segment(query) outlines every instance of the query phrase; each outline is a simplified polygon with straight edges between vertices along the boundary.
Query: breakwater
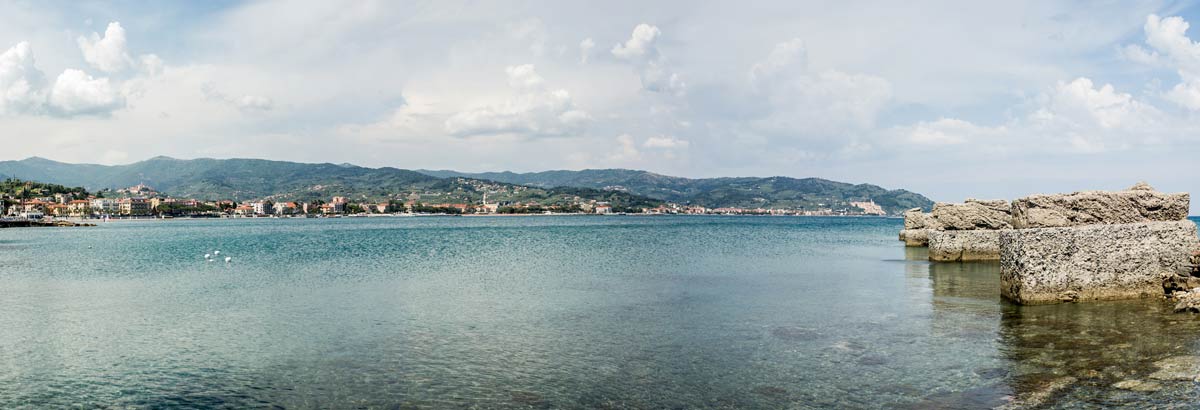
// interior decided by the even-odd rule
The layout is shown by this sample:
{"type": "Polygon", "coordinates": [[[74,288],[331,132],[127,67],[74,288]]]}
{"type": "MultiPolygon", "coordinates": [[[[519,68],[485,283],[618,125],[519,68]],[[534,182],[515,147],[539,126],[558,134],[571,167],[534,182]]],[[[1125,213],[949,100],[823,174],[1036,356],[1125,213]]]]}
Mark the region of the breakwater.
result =
{"type": "Polygon", "coordinates": [[[1123,191],[1085,191],[1063,194],[1036,194],[1009,202],[968,200],[960,204],[937,203],[930,214],[915,208],[905,213],[905,228],[899,236],[909,246],[929,246],[928,259],[935,262],[999,260],[1001,268],[1000,286],[1004,297],[1020,304],[1039,304],[1168,296],[1178,298],[1200,281],[1190,279],[1198,264],[1195,256],[1200,250],[1195,224],[1186,219],[1191,197],[1186,193],[1160,193],[1143,182],[1123,191]]]}

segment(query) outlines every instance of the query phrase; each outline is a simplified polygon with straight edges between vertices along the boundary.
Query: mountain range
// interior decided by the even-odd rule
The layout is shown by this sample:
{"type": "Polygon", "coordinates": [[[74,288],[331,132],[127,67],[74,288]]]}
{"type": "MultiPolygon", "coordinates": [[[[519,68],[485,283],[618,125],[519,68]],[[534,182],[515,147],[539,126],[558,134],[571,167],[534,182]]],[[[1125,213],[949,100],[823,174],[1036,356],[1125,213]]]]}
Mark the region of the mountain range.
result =
{"type": "Polygon", "coordinates": [[[922,195],[905,190],[889,190],[870,184],[852,184],[817,178],[763,177],[729,177],[696,179],[661,175],[645,171],[621,169],[590,169],[578,171],[549,171],[529,173],[498,172],[482,173],[467,173],[444,170],[416,170],[436,177],[462,177],[547,188],[568,186],[621,191],[676,203],[715,207],[815,209],[831,208],[836,209],[850,207],[849,202],[873,201],[890,214],[897,214],[914,207],[929,209],[934,203],[922,195]]]}
{"type": "Polygon", "coordinates": [[[930,208],[933,203],[927,197],[905,190],[888,190],[871,184],[851,184],[816,178],[750,177],[694,179],[661,175],[645,171],[620,169],[599,169],[572,171],[470,173],[390,168],[369,168],[346,164],[316,164],[254,159],[179,159],[160,157],[126,165],[71,164],[33,157],[16,161],[0,161],[0,175],[69,186],[81,186],[93,191],[123,188],[143,183],[173,196],[203,199],[280,199],[297,200],[326,199],[334,195],[366,200],[395,199],[416,196],[424,201],[445,203],[481,200],[485,192],[494,200],[551,202],[572,197],[607,201],[630,206],[652,206],[663,201],[712,207],[819,209],[852,209],[850,202],[873,201],[892,215],[913,207],[930,208]]]}

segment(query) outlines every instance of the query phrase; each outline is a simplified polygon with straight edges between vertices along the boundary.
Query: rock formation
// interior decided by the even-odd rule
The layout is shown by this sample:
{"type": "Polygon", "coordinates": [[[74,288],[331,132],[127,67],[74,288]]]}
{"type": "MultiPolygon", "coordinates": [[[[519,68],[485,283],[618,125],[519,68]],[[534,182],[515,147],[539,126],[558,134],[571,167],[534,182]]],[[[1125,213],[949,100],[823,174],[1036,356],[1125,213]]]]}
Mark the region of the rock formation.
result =
{"type": "Polygon", "coordinates": [[[899,234],[899,239],[905,242],[906,246],[918,247],[928,245],[928,231],[937,227],[936,222],[929,213],[925,213],[919,208],[908,209],[904,214],[904,228],[899,234]]]}
{"type": "Polygon", "coordinates": [[[1040,304],[1080,301],[1180,295],[1178,310],[1200,310],[1200,292],[1194,300],[1190,291],[1200,287],[1200,272],[1198,268],[1200,244],[1195,224],[1186,219],[1190,200],[1188,193],[1167,194],[1158,192],[1143,182],[1126,190],[1113,192],[1090,191],[1050,195],[1034,195],[1013,201],[1012,210],[1014,230],[1002,232],[1000,239],[1002,295],[1021,304],[1040,304]]]}
{"type": "Polygon", "coordinates": [[[985,200],[968,199],[962,204],[936,203],[926,224],[935,228],[928,231],[929,260],[941,262],[995,260],[999,259],[998,232],[1003,229],[1011,229],[1011,204],[1003,200],[985,200]]]}
{"type": "Polygon", "coordinates": [[[929,260],[940,262],[960,262],[994,260],[1000,259],[1000,230],[934,230],[928,232],[929,260]]]}
{"type": "Polygon", "coordinates": [[[1098,191],[1085,191],[1068,194],[1034,195],[1012,201],[1012,226],[1019,229],[1030,228],[1063,227],[1099,224],[1121,224],[1162,221],[1177,221],[1186,219],[1189,209],[1189,194],[1183,193],[1169,194],[1158,192],[1145,183],[1139,183],[1127,190],[1114,192],[1098,191]]]}
{"type": "Polygon", "coordinates": [[[1005,200],[981,200],[969,199],[960,204],[942,203],[937,203],[933,208],[931,216],[941,229],[948,230],[992,230],[1012,228],[1011,205],[1005,200]]]}

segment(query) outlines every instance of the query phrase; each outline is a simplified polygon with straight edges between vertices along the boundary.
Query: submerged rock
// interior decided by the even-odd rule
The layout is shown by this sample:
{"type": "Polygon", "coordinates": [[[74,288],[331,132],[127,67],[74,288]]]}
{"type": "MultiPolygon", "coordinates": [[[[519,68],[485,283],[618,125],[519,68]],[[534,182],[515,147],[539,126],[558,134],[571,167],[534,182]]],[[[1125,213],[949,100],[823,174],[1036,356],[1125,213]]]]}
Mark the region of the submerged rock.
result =
{"type": "Polygon", "coordinates": [[[929,242],[929,260],[942,262],[1000,260],[1000,230],[975,230],[951,231],[932,231],[928,232],[929,242]]]}
{"type": "Polygon", "coordinates": [[[1200,356],[1178,356],[1160,360],[1154,364],[1160,369],[1149,376],[1151,379],[1160,380],[1200,381],[1200,356]]]}
{"type": "Polygon", "coordinates": [[[1111,225],[1096,225],[1065,228],[1046,228],[1005,230],[1000,233],[1000,248],[1002,295],[1021,304],[1046,304],[1074,301],[1159,297],[1163,294],[1163,281],[1186,266],[1190,253],[1200,246],[1195,223],[1185,221],[1153,222],[1111,225]]]}
{"type": "Polygon", "coordinates": [[[1158,192],[1143,182],[1124,191],[1084,191],[1067,194],[1033,195],[1013,201],[1011,210],[1012,216],[1012,225],[1016,228],[1037,228],[1079,226],[1098,224],[1123,224],[1147,222],[1179,221],[1186,219],[1189,209],[1189,193],[1176,193],[1170,194],[1158,192]]]}
{"type": "Polygon", "coordinates": [[[998,409],[1020,409],[1037,407],[1045,404],[1048,399],[1052,397],[1057,393],[1068,388],[1079,380],[1074,377],[1066,376],[1049,380],[1032,390],[1020,395],[1013,401],[1004,405],[996,407],[998,409]]]}
{"type": "Polygon", "coordinates": [[[1134,380],[1123,380],[1112,385],[1113,388],[1142,392],[1152,392],[1161,390],[1162,386],[1159,383],[1151,381],[1134,380]]]}
{"type": "Polygon", "coordinates": [[[1175,291],[1169,294],[1175,301],[1174,312],[1179,313],[1187,312],[1194,313],[1200,313],[1200,289],[1196,289],[1189,291],[1175,291]]]}
{"type": "Polygon", "coordinates": [[[946,203],[936,203],[931,213],[932,220],[938,225],[935,229],[946,230],[991,230],[1012,228],[1011,206],[1008,202],[1001,200],[981,200],[969,199],[960,204],[946,203]]]}

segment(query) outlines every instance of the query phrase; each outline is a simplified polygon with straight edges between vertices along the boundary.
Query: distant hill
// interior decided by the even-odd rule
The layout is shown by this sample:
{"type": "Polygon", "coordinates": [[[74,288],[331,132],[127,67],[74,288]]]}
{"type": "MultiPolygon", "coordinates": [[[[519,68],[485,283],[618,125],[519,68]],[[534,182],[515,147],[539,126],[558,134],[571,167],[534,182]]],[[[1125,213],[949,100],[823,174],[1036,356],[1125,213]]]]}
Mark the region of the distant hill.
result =
{"type": "Polygon", "coordinates": [[[425,203],[477,203],[487,191],[490,201],[555,203],[564,202],[574,197],[611,202],[617,207],[655,207],[662,201],[623,192],[614,192],[592,189],[531,188],[512,184],[455,177],[445,178],[394,168],[368,168],[345,164],[313,164],[252,159],[198,159],[186,160],[158,157],[128,165],[109,166],[88,164],[70,164],[34,157],[18,161],[0,161],[0,173],[24,179],[71,186],[81,186],[93,191],[124,188],[143,183],[172,196],[207,200],[224,199],[327,200],[333,196],[343,196],[357,200],[416,199],[425,203]]]}
{"type": "Polygon", "coordinates": [[[344,196],[357,200],[415,199],[428,203],[478,203],[486,192],[490,201],[554,203],[568,202],[573,198],[613,202],[617,207],[655,206],[665,201],[709,207],[780,208],[811,210],[827,209],[857,211],[850,202],[873,201],[892,215],[914,207],[931,208],[933,203],[924,196],[904,190],[888,190],[871,184],[851,184],[816,178],[756,177],[693,179],[663,175],[637,170],[611,169],[525,173],[498,172],[473,174],[450,171],[409,170],[393,168],[369,168],[346,164],[316,164],[254,159],[197,159],[185,160],[161,157],[126,165],[71,164],[34,157],[17,161],[0,161],[0,175],[54,184],[83,187],[91,191],[122,188],[145,184],[169,195],[207,200],[222,199],[327,200],[332,196],[344,196]]]}
{"type": "Polygon", "coordinates": [[[852,184],[816,178],[752,177],[695,179],[662,175],[644,171],[621,169],[589,169],[577,171],[551,171],[528,173],[498,172],[480,173],[467,173],[443,170],[418,170],[418,172],[437,177],[465,177],[546,188],[570,186],[623,191],[672,202],[710,207],[747,207],[817,209],[849,209],[850,202],[873,201],[890,214],[898,214],[907,209],[918,207],[929,210],[934,202],[922,195],[905,190],[888,190],[871,184],[852,184]]]}

